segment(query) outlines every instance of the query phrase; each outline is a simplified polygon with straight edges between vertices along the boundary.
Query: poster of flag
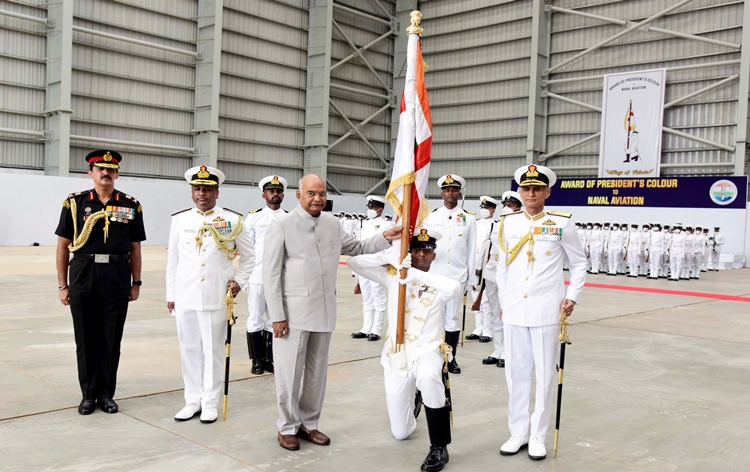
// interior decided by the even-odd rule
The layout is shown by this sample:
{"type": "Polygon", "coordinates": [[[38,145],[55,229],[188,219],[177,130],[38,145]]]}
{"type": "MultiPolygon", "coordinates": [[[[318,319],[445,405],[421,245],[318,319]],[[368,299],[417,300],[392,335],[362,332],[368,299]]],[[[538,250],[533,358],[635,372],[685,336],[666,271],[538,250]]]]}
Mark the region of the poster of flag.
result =
{"type": "Polygon", "coordinates": [[[617,178],[648,177],[658,177],[661,157],[661,146],[666,70],[662,69],[605,75],[602,111],[599,170],[599,177],[617,178]]]}

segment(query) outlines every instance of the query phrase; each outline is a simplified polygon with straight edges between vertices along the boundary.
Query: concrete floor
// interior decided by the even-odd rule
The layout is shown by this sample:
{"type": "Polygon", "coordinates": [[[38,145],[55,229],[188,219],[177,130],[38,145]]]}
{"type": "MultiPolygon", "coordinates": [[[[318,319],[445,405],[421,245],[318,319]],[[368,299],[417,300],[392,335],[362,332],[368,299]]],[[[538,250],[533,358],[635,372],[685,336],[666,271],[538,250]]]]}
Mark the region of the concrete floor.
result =
{"type": "MultiPolygon", "coordinates": [[[[332,446],[322,447],[303,442],[300,452],[285,451],[277,444],[275,427],[276,413],[273,377],[252,376],[242,329],[237,330],[233,352],[228,421],[205,426],[197,421],[176,424],[171,417],[184,405],[175,325],[164,303],[165,248],[145,247],[142,299],[132,304],[125,330],[117,396],[121,414],[81,416],[75,411],[80,399],[75,366],[75,350],[70,312],[57,301],[54,248],[44,247],[0,247],[0,393],[0,470],[126,471],[241,471],[417,471],[428,449],[428,436],[423,416],[413,437],[398,443],[390,434],[378,357],[382,345],[348,337],[361,326],[361,298],[352,294],[352,281],[344,266],[339,271],[339,322],[333,337],[326,402],[320,428],[332,438],[332,446]]],[[[469,342],[457,352],[464,374],[451,376],[455,418],[448,471],[496,470],[507,467],[517,470],[658,471],[750,471],[750,314],[750,303],[688,296],[587,288],[574,314],[566,368],[563,418],[558,459],[552,459],[552,432],[547,440],[549,459],[533,463],[525,454],[502,458],[497,451],[507,436],[507,393],[503,370],[479,362],[491,352],[491,345],[469,342]]],[[[587,277],[589,282],[737,295],[750,295],[750,270],[703,273],[703,280],[677,283],[600,275],[587,277]]],[[[241,295],[239,327],[245,322],[246,302],[241,295]]],[[[474,326],[471,313],[466,324],[474,326]]]]}

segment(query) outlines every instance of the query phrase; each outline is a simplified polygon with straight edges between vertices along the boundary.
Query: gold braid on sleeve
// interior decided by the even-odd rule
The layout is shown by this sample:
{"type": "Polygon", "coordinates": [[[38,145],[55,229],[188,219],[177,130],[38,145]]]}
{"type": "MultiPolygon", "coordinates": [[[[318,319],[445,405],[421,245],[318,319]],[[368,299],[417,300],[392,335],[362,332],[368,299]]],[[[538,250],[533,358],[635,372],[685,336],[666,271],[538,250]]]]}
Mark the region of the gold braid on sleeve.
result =
{"type": "MultiPolygon", "coordinates": [[[[105,210],[101,210],[89,216],[84,224],[80,235],[78,234],[77,215],[77,204],[75,199],[71,198],[70,201],[71,210],[74,228],[74,239],[68,247],[71,253],[75,252],[85,245],[89,238],[95,224],[99,219],[106,218],[107,214],[105,210]]],[[[105,229],[105,242],[106,240],[106,227],[105,229]]]]}
{"type": "Polygon", "coordinates": [[[498,233],[498,240],[500,248],[504,253],[509,255],[506,265],[510,265],[527,242],[529,243],[529,249],[527,253],[529,263],[533,262],[534,258],[533,253],[533,246],[534,242],[532,233],[530,231],[514,245],[510,250],[506,247],[503,235],[505,217],[503,216],[500,221],[498,233]]]}
{"type": "Polygon", "coordinates": [[[207,224],[202,225],[198,230],[198,235],[196,239],[199,245],[202,245],[202,238],[205,230],[206,231],[210,232],[213,239],[218,248],[225,251],[226,255],[229,260],[233,260],[235,257],[235,249],[236,245],[233,244],[231,248],[229,247],[228,243],[232,243],[241,232],[243,228],[243,222],[241,216],[235,228],[229,236],[223,237],[213,225],[207,224]]]}

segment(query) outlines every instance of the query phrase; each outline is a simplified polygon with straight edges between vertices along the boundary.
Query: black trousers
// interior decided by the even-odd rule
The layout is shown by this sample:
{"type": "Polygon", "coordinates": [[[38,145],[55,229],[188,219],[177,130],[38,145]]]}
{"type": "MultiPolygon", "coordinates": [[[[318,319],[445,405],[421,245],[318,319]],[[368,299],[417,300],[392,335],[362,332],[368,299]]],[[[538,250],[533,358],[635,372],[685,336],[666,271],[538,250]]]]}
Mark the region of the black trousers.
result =
{"type": "Polygon", "coordinates": [[[101,265],[91,260],[72,259],[69,269],[69,296],[75,336],[78,372],[79,381],[83,398],[95,399],[114,396],[123,330],[128,308],[128,301],[131,284],[131,271],[129,261],[125,260],[101,265]]]}

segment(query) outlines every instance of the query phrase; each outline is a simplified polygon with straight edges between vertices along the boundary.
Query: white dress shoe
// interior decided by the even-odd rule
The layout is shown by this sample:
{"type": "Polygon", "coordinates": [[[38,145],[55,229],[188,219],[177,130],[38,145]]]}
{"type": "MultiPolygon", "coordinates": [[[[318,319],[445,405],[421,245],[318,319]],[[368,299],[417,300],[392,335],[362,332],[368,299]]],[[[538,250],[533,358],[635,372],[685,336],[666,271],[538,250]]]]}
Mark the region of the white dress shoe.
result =
{"type": "Polygon", "coordinates": [[[529,457],[533,460],[541,460],[545,459],[547,454],[546,449],[544,442],[540,441],[536,436],[531,436],[528,446],[528,453],[529,457]]]}
{"type": "Polygon", "coordinates": [[[175,415],[175,421],[188,421],[201,412],[201,407],[196,404],[188,404],[181,410],[175,415]]]}
{"type": "Polygon", "coordinates": [[[218,412],[216,408],[205,408],[202,412],[200,418],[201,423],[212,423],[216,421],[218,417],[218,412]]]}
{"type": "Polygon", "coordinates": [[[501,446],[500,453],[502,455],[514,455],[518,453],[520,449],[527,447],[528,443],[528,436],[513,436],[501,446]]]}

